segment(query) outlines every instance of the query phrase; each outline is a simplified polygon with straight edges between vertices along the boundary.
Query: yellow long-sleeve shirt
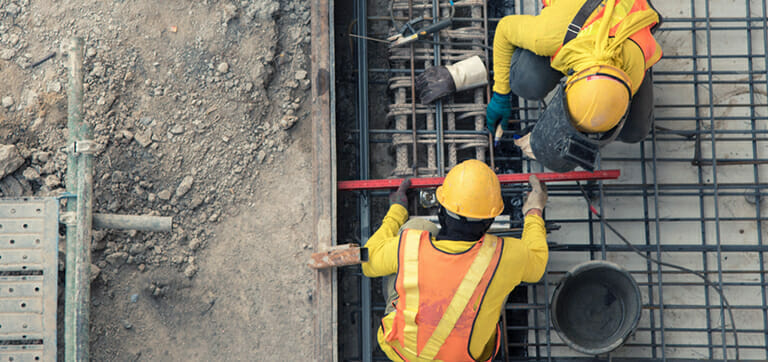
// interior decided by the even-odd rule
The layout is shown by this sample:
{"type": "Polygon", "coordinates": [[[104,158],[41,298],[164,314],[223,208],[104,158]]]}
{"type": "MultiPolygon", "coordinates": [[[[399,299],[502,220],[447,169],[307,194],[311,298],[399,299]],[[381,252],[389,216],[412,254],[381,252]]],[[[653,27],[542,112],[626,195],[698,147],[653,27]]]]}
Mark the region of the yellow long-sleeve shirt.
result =
{"type": "MultiPolygon", "coordinates": [[[[505,237],[503,252],[494,277],[491,281],[480,308],[472,333],[470,353],[477,358],[489,358],[495,347],[495,342],[493,338],[501,311],[509,293],[521,282],[536,282],[540,280],[545,270],[548,258],[545,223],[540,216],[530,215],[525,218],[524,228],[521,239],[505,237]]],[[[383,220],[381,227],[374,233],[365,245],[368,249],[369,261],[362,264],[363,273],[369,277],[379,277],[394,274],[398,269],[398,260],[399,228],[408,220],[408,211],[403,207],[395,203],[390,208],[383,220]]],[[[476,241],[461,241],[437,240],[433,238],[432,243],[443,252],[456,253],[465,251],[474,245],[476,241]]],[[[379,345],[392,361],[402,361],[386,342],[380,326],[378,334],[379,345]]],[[[394,316],[393,312],[383,318],[382,323],[386,329],[391,328],[394,316]]]]}
{"type": "MultiPolygon", "coordinates": [[[[539,15],[512,15],[504,17],[497,25],[493,46],[494,91],[501,94],[510,93],[509,74],[512,54],[518,46],[541,56],[554,56],[562,44],[568,26],[586,0],[558,0],[543,9],[539,15]]],[[[658,21],[658,14],[652,10],[636,12],[624,19],[622,29],[612,38],[607,39],[605,43],[611,56],[606,59],[599,59],[595,54],[597,31],[577,37],[562,48],[552,63],[553,68],[565,74],[571,69],[577,72],[589,66],[600,62],[604,62],[620,68],[630,77],[633,96],[637,91],[642,83],[646,68],[645,59],[639,46],[627,38],[640,29],[658,21]]]]}

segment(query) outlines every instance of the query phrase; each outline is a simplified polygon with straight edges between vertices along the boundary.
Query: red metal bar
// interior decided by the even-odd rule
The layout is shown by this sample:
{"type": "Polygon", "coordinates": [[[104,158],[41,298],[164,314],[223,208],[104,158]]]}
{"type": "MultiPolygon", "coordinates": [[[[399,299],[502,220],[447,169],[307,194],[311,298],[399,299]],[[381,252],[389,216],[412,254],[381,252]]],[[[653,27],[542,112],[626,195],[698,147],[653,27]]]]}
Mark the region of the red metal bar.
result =
{"type": "MultiPolygon", "coordinates": [[[[497,175],[501,184],[521,183],[528,182],[529,176],[533,174],[537,176],[542,182],[553,182],[576,181],[616,179],[620,176],[620,170],[600,170],[595,172],[581,171],[574,171],[562,173],[546,172],[548,173],[533,173],[507,174],[497,175]]],[[[339,191],[367,190],[374,190],[395,189],[400,185],[403,180],[401,177],[396,179],[359,180],[343,181],[339,181],[337,184],[339,191]]],[[[436,187],[442,185],[444,177],[431,177],[429,178],[411,178],[412,183],[411,188],[425,188],[436,187]]]]}

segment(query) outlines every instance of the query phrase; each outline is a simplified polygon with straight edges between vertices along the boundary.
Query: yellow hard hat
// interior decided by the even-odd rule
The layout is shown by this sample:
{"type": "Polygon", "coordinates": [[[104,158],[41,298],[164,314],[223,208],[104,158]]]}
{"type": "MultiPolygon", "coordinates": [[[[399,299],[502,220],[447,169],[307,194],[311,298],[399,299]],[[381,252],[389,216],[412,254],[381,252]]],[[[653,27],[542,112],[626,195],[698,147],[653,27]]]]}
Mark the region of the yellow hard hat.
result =
{"type": "Polygon", "coordinates": [[[477,219],[487,219],[494,218],[500,214],[504,208],[498,177],[485,163],[477,160],[467,160],[454,167],[446,176],[442,185],[436,189],[437,200],[447,210],[463,217],[477,219]]]}
{"type": "Polygon", "coordinates": [[[566,82],[565,94],[572,125],[581,132],[594,133],[609,131],[619,123],[626,112],[631,98],[631,81],[626,73],[615,67],[608,65],[594,65],[586,68],[570,76],[566,82]]]}

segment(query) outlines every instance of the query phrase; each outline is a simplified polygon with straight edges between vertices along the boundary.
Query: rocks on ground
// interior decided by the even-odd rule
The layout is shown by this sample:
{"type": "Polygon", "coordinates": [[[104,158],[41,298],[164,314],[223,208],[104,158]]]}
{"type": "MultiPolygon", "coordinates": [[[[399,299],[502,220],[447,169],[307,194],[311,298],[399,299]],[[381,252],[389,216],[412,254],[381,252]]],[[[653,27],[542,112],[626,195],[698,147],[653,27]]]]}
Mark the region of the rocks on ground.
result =
{"type": "MultiPolygon", "coordinates": [[[[98,146],[94,161],[94,212],[174,216],[173,234],[98,230],[93,233],[91,276],[93,283],[108,290],[114,281],[133,271],[145,272],[168,266],[184,278],[195,278],[203,264],[199,260],[201,253],[211,242],[213,225],[229,215],[227,206],[251,201],[260,184],[259,170],[273,165],[292,141],[292,134],[308,115],[307,92],[309,85],[309,10],[303,3],[273,1],[196,3],[187,10],[208,14],[221,9],[221,28],[210,35],[183,39],[182,25],[175,34],[144,28],[136,35],[135,27],[100,9],[100,4],[72,11],[78,19],[72,19],[70,4],[60,4],[64,9],[55,18],[36,17],[28,0],[13,0],[0,7],[0,67],[4,75],[11,71],[20,77],[13,82],[0,80],[0,190],[2,196],[21,195],[51,196],[63,192],[66,186],[67,154],[66,58],[60,51],[66,38],[73,33],[86,34],[83,117],[93,125],[94,139],[98,146]],[[257,41],[259,46],[245,54],[240,45],[257,41]],[[29,66],[52,52],[57,54],[34,68],[29,66]]],[[[149,293],[157,298],[165,295],[169,287],[157,284],[149,293]]]]}
{"type": "Polygon", "coordinates": [[[17,148],[13,145],[0,145],[0,179],[14,172],[20,167],[24,164],[25,160],[21,156],[17,148]]]}
{"type": "Polygon", "coordinates": [[[181,182],[177,188],[175,194],[176,198],[184,196],[192,187],[192,185],[194,181],[194,177],[192,176],[186,176],[181,182]]]}
{"type": "Polygon", "coordinates": [[[223,74],[228,72],[229,70],[229,64],[225,62],[220,62],[222,63],[219,63],[216,69],[218,72],[223,74]]]}

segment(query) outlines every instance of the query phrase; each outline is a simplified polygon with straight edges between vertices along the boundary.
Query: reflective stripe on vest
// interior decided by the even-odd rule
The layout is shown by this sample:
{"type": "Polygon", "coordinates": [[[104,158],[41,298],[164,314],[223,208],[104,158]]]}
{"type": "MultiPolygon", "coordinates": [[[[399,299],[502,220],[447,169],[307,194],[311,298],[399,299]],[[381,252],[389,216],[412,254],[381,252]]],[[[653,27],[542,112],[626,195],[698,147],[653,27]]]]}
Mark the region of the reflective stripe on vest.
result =
{"type": "MultiPolygon", "coordinates": [[[[639,46],[643,54],[645,62],[645,69],[649,68],[659,61],[662,55],[661,50],[656,41],[651,34],[650,29],[657,23],[653,23],[628,37],[639,46]]],[[[611,27],[609,31],[609,36],[615,36],[622,23],[628,15],[638,11],[650,10],[651,9],[646,0],[615,0],[615,6],[611,20],[611,27]]],[[[576,37],[586,36],[595,32],[599,29],[599,24],[604,20],[605,4],[602,4],[586,21],[576,37]]],[[[552,0],[541,0],[544,7],[551,5],[552,0]]],[[[562,43],[551,59],[554,59],[562,48],[562,43]]]]}
{"type": "Polygon", "coordinates": [[[399,265],[397,286],[399,295],[393,327],[387,335],[387,341],[402,356],[405,351],[421,360],[433,360],[438,357],[454,360],[473,360],[469,353],[469,338],[472,332],[473,323],[479,311],[479,305],[501,256],[501,246],[500,239],[491,235],[487,235],[468,251],[459,255],[443,253],[432,246],[428,232],[406,229],[401,235],[399,251],[399,265]],[[426,295],[421,292],[419,286],[421,277],[420,266],[426,267],[425,273],[441,269],[436,265],[429,264],[436,262],[435,255],[451,258],[455,263],[450,270],[459,273],[466,272],[460,281],[455,277],[462,276],[457,274],[445,285],[426,287],[432,294],[426,295]],[[450,356],[439,356],[443,345],[454,349],[450,356]],[[464,345],[461,349],[462,356],[454,356],[459,343],[464,345]],[[455,330],[451,346],[445,343],[455,330]],[[463,317],[465,322],[459,327],[456,323],[463,317]],[[427,329],[419,334],[419,324],[427,329]],[[430,328],[424,326],[433,326],[432,334],[426,336],[430,328]],[[475,296],[473,307],[467,307],[475,296]],[[453,294],[449,302],[445,297],[453,294]]]}
{"type": "MultiPolygon", "coordinates": [[[[417,340],[418,332],[416,322],[416,316],[418,312],[419,304],[419,290],[418,286],[419,268],[418,260],[420,239],[420,235],[415,232],[404,233],[403,260],[402,270],[403,272],[403,287],[405,291],[405,307],[402,311],[404,318],[404,328],[403,332],[404,340],[403,347],[411,353],[418,355],[418,345],[417,340]]],[[[428,238],[429,233],[426,232],[428,238]]]]}

